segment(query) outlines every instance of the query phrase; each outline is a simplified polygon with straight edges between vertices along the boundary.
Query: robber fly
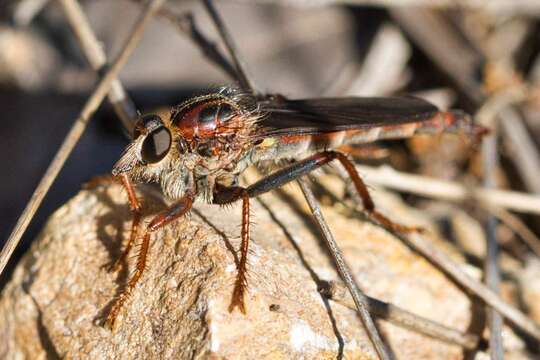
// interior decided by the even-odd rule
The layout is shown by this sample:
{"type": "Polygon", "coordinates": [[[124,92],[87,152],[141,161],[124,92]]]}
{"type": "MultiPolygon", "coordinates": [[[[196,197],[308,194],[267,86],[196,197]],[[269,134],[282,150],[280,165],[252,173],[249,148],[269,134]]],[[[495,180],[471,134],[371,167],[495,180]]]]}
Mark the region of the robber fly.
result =
{"type": "Polygon", "coordinates": [[[128,244],[117,263],[125,259],[138,233],[141,217],[141,208],[131,182],[156,182],[160,184],[163,194],[175,204],[153,218],[143,231],[136,270],[124,291],[114,304],[107,320],[108,326],[113,327],[116,317],[144,271],[151,233],[186,214],[194,202],[199,200],[222,205],[242,200],[242,217],[240,256],[229,312],[237,308],[245,314],[244,294],[247,288],[246,269],[250,228],[250,199],[292,181],[334,160],[339,160],[351,178],[362,200],[365,211],[376,221],[399,232],[416,230],[393,222],[377,211],[365,184],[346,155],[338,150],[342,145],[371,143],[377,140],[407,138],[419,133],[464,132],[478,139],[485,130],[472,124],[470,117],[460,111],[441,112],[429,102],[414,97],[359,98],[355,97],[291,100],[279,95],[254,96],[232,88],[223,88],[218,91],[191,99],[173,108],[167,116],[143,115],[136,124],[132,141],[112,170],[113,176],[119,177],[127,192],[133,214],[132,230],[128,244]],[[284,160],[290,161],[286,165],[247,187],[239,186],[238,176],[251,164],[267,167],[282,165],[284,160]]]}

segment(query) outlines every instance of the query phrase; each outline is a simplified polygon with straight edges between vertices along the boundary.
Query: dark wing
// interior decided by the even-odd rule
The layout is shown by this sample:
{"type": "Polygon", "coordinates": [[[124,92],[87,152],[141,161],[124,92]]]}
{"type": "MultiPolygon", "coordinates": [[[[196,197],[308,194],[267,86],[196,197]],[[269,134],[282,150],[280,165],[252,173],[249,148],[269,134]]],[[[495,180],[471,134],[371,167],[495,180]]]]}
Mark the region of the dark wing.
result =
{"type": "Polygon", "coordinates": [[[268,115],[259,120],[260,129],[257,137],[263,138],[267,137],[291,135],[306,135],[345,130],[358,129],[415,122],[431,119],[439,110],[432,104],[424,100],[412,97],[359,97],[327,98],[292,100],[277,97],[260,103],[261,110],[268,115]]]}

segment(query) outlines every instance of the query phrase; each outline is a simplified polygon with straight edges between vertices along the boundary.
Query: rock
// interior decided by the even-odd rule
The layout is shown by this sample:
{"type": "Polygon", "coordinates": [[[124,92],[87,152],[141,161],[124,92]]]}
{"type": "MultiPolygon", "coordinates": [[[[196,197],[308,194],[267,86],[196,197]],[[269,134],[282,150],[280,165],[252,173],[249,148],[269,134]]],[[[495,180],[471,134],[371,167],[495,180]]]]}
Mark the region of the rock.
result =
{"type": "MultiPolygon", "coordinates": [[[[55,357],[105,359],[166,358],[290,359],[305,358],[336,358],[341,350],[346,359],[375,359],[376,355],[355,312],[337,303],[322,301],[313,276],[326,280],[338,280],[337,276],[295,185],[261,197],[264,206],[257,200],[252,201],[253,224],[249,258],[249,292],[246,298],[247,314],[227,311],[232,292],[235,270],[233,255],[227,248],[227,240],[237,249],[239,244],[240,204],[227,208],[198,203],[189,217],[175,222],[152,236],[147,269],[119,315],[116,331],[112,332],[101,326],[105,316],[133,270],[134,261],[118,273],[107,272],[106,265],[117,258],[129,234],[130,218],[126,197],[119,185],[82,191],[53,215],[31,249],[20,263],[0,300],[0,358],[36,358],[55,357]],[[290,237],[296,243],[301,253],[291,244],[290,237]]],[[[394,304],[420,315],[464,331],[471,321],[469,299],[442,274],[388,233],[374,225],[343,215],[337,206],[324,206],[323,210],[362,288],[369,295],[394,304]]],[[[379,325],[383,336],[398,359],[427,359],[460,358],[462,349],[420,335],[380,320],[379,325]]],[[[376,203],[382,210],[401,222],[430,226],[419,213],[408,209],[394,197],[374,190],[376,203]]],[[[146,214],[153,214],[164,206],[149,189],[140,188],[146,214]]]]}

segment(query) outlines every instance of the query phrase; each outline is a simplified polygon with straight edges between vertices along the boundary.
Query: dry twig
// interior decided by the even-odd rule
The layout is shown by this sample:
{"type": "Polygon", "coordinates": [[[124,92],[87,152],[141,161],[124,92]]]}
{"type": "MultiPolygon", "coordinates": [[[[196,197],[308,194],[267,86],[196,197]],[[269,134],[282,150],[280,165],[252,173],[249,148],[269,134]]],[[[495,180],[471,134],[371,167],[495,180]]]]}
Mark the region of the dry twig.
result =
{"type": "MultiPolygon", "coordinates": [[[[315,0],[311,1],[299,0],[256,0],[257,2],[304,7],[308,7],[341,4],[345,5],[370,6],[404,8],[423,7],[446,10],[451,9],[460,9],[479,10],[497,12],[509,14],[536,15],[540,14],[540,3],[534,0],[491,0],[487,1],[483,0],[315,0]]],[[[254,0],[239,0],[245,2],[254,0]]]]}
{"type": "Polygon", "coordinates": [[[357,165],[357,169],[366,179],[368,183],[385,187],[396,190],[415,194],[441,200],[456,201],[477,200],[484,204],[488,207],[492,205],[508,209],[525,213],[540,214],[540,196],[530,195],[526,193],[498,189],[470,188],[456,182],[441,180],[425,176],[408,174],[395,170],[388,166],[384,166],[374,167],[362,165],[357,165]]]}
{"type": "MultiPolygon", "coordinates": [[[[60,0],[60,3],[69,22],[80,44],[83,51],[93,70],[100,73],[106,70],[107,64],[106,56],[101,45],[92,30],[84,13],[79,4],[76,0],[60,0]]],[[[120,120],[125,130],[131,135],[134,125],[133,121],[137,116],[137,111],[132,101],[127,97],[126,92],[117,77],[112,82],[108,96],[109,100],[120,120]]]]}
{"type": "Polygon", "coordinates": [[[371,340],[377,352],[380,359],[390,359],[388,351],[379,334],[368,308],[369,307],[367,297],[358,287],[353,275],[343,256],[323,215],[319,205],[313,193],[306,183],[304,178],[297,179],[305,198],[322,234],[333,257],[339,274],[344,281],[353,299],[356,308],[367,330],[371,340]]]}
{"type": "MultiPolygon", "coordinates": [[[[500,275],[498,263],[498,248],[496,227],[498,221],[492,216],[488,216],[485,226],[486,236],[486,254],[484,262],[485,280],[487,286],[496,294],[500,294],[499,288],[500,286],[500,275]]],[[[496,187],[496,182],[495,173],[498,166],[497,137],[497,131],[493,131],[484,141],[482,145],[483,164],[484,174],[484,185],[487,189],[496,187]]],[[[492,359],[497,360],[502,360],[504,356],[502,336],[502,330],[503,320],[501,315],[494,308],[490,307],[487,310],[487,319],[490,332],[489,341],[489,349],[492,359]]]]}
{"type": "Polygon", "coordinates": [[[397,236],[449,276],[457,283],[465,288],[485,303],[494,308],[508,320],[537,340],[540,340],[540,327],[516,308],[506,303],[496,294],[483,284],[472,278],[460,269],[460,267],[444,254],[435,248],[420,235],[414,233],[407,236],[395,235],[397,236]]]}
{"type": "Polygon", "coordinates": [[[25,208],[0,254],[0,274],[1,274],[19,241],[50,187],[60,171],[68,157],[82,135],[92,115],[96,110],[108,92],[112,83],[126,62],[141,38],[144,31],[150,20],[165,0],[153,0],[144,8],[139,18],[133,28],[123,48],[118,56],[91,95],[84,106],[70,131],[55,156],[34,192],[30,200],[25,208]]]}
{"type": "MultiPolygon", "coordinates": [[[[472,350],[476,349],[479,343],[478,337],[473,334],[464,333],[456,329],[451,328],[428,319],[421,317],[410,312],[395,305],[367,296],[368,307],[370,312],[380,318],[388,321],[396,325],[401,326],[430,337],[452,344],[459,345],[465,349],[472,350]]],[[[328,298],[353,310],[357,310],[351,298],[346,288],[343,284],[334,281],[330,281],[319,284],[319,291],[328,298]]]]}
{"type": "Polygon", "coordinates": [[[20,0],[16,5],[13,11],[13,18],[15,23],[20,26],[26,26],[32,22],[35,17],[49,2],[49,0],[20,0]]]}
{"type": "Polygon", "coordinates": [[[520,237],[523,241],[536,255],[536,256],[540,257],[540,238],[538,238],[519,217],[503,209],[494,206],[490,206],[487,210],[520,237]]]}
{"type": "Polygon", "coordinates": [[[239,52],[232,38],[226,28],[221,18],[217,12],[211,0],[202,0],[203,3],[207,11],[211,17],[233,61],[234,67],[236,70],[236,78],[239,82],[241,87],[245,90],[248,90],[256,94],[258,92],[255,84],[248,75],[246,67],[239,55],[239,52]]]}

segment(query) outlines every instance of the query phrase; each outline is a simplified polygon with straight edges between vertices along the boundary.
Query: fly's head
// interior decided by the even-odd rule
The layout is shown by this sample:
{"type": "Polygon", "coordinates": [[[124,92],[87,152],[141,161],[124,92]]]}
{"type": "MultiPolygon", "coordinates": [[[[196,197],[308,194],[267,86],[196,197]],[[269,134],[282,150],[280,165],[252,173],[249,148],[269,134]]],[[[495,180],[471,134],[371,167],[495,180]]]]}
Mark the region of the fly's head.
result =
{"type": "Polygon", "coordinates": [[[122,157],[115,165],[112,172],[116,176],[125,174],[135,181],[160,183],[165,195],[173,199],[179,198],[189,191],[194,194],[211,191],[211,189],[200,189],[208,184],[212,185],[215,180],[235,172],[239,161],[245,157],[251,147],[251,135],[255,130],[256,122],[260,115],[252,106],[246,106],[246,96],[222,92],[194,98],[176,107],[165,117],[155,114],[142,116],[136,124],[133,139],[126,149],[122,157]]]}
{"type": "Polygon", "coordinates": [[[126,148],[122,156],[114,166],[112,172],[114,176],[126,175],[133,180],[139,182],[161,182],[174,174],[178,197],[182,196],[186,191],[193,191],[192,182],[192,176],[186,167],[182,158],[182,139],[176,134],[168,117],[155,114],[141,116],[135,125],[132,142],[126,148]]]}

